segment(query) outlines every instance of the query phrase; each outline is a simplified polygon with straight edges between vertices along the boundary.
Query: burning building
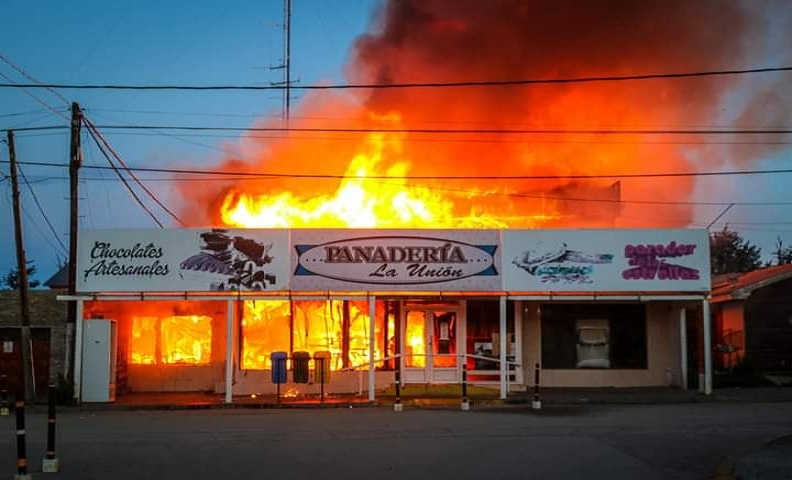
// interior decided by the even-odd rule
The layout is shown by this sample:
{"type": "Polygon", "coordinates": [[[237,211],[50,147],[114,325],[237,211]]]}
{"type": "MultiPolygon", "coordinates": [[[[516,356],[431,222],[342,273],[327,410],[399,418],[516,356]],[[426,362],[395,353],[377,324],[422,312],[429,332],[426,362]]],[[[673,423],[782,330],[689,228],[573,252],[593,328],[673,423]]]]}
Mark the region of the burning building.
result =
{"type": "MultiPolygon", "coordinates": [[[[285,133],[251,131],[216,169],[237,174],[201,188],[181,184],[182,217],[192,228],[162,231],[84,231],[79,238],[80,316],[84,328],[101,319],[111,319],[113,382],[129,391],[211,390],[227,394],[271,391],[272,353],[329,354],[332,391],[374,390],[394,382],[395,372],[407,383],[458,382],[464,365],[474,382],[496,384],[504,396],[512,385],[525,386],[536,363],[544,368],[543,383],[552,386],[687,385],[709,369],[707,345],[708,239],[704,231],[684,229],[695,219],[689,197],[696,187],[693,176],[641,176],[648,172],[685,172],[723,165],[722,151],[672,134],[675,128],[716,123],[737,76],[594,82],[593,77],[719,70],[747,56],[770,19],[747,2],[632,1],[590,2],[400,0],[384,3],[370,32],[358,38],[350,57],[347,77],[361,88],[305,96],[287,124],[260,124],[285,133]],[[582,80],[537,84],[501,84],[497,81],[562,78],[582,80]],[[453,83],[437,89],[426,83],[453,83]]],[[[742,122],[757,120],[757,108],[732,115],[742,122]]]]}
{"type": "Polygon", "coordinates": [[[317,379],[300,378],[298,359],[327,358],[326,389],[334,393],[374,393],[400,379],[403,384],[459,383],[464,369],[470,382],[496,386],[504,397],[513,386],[522,390],[536,363],[543,365],[546,386],[688,386],[687,352],[697,350],[686,343],[688,314],[706,309],[705,298],[709,288],[707,232],[700,230],[669,229],[597,230],[449,229],[181,229],[177,230],[87,230],[80,233],[78,273],[81,382],[76,390],[84,401],[109,401],[119,392],[223,391],[230,403],[234,394],[274,393],[284,381],[275,379],[273,360],[278,353],[290,360],[291,382],[305,394],[319,388],[317,379]]]}

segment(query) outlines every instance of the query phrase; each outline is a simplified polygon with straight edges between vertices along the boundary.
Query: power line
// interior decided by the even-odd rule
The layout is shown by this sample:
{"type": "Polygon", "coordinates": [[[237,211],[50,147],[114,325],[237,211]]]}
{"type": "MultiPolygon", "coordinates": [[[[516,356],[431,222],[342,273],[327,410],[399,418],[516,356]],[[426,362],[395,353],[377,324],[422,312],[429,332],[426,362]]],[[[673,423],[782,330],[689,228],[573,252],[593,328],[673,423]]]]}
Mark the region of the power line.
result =
{"type": "MultiPolygon", "coordinates": [[[[334,133],[361,133],[365,134],[378,133],[433,134],[481,134],[504,135],[536,134],[559,135],[779,135],[792,134],[792,128],[718,129],[604,129],[546,128],[494,129],[477,128],[459,129],[425,128],[336,128],[314,127],[228,127],[185,125],[133,125],[97,125],[104,130],[160,130],[199,131],[240,132],[311,132],[334,133]]],[[[67,126],[49,125],[45,126],[25,127],[14,130],[20,132],[54,130],[68,128],[67,126]]]]}
{"type": "MultiPolygon", "coordinates": [[[[111,166],[114,171],[135,200],[141,207],[160,228],[164,228],[164,226],[149,208],[144,204],[135,191],[131,187],[115,165],[110,157],[104,149],[98,138],[94,135],[93,131],[89,127],[89,131],[93,140],[102,154],[111,166]]],[[[87,168],[90,166],[84,166],[81,168],[87,168]]]]}
{"type": "Polygon", "coordinates": [[[445,82],[422,82],[358,84],[300,85],[136,85],[112,84],[58,84],[54,83],[10,84],[0,83],[0,88],[18,88],[77,89],[88,90],[92,89],[115,90],[193,90],[202,91],[245,90],[256,91],[296,89],[305,90],[373,89],[414,88],[451,88],[517,86],[625,81],[634,81],[660,79],[674,79],[764,73],[792,71],[792,66],[743,69],[684,72],[613,76],[590,76],[547,79],[489,80],[479,81],[445,82]]]}
{"type": "Polygon", "coordinates": [[[95,140],[101,140],[105,147],[129,174],[135,181],[154,201],[158,205],[175,220],[185,226],[185,222],[183,221],[165,205],[142,183],[128,166],[109,144],[96,127],[87,117],[83,116],[83,120],[86,124],[89,131],[95,140]]]}
{"type": "Polygon", "coordinates": [[[19,171],[24,181],[27,186],[37,208],[41,215],[44,219],[54,237],[61,247],[63,254],[69,250],[65,246],[57,233],[48,217],[43,208],[35,192],[21,168],[18,168],[19,171]]]}
{"type": "MultiPolygon", "coordinates": [[[[767,170],[745,170],[690,172],[667,172],[620,174],[590,174],[532,175],[497,175],[487,176],[481,175],[459,176],[433,175],[428,176],[408,175],[398,178],[409,180],[491,180],[495,181],[512,180],[548,180],[571,179],[610,179],[643,178],[687,177],[710,176],[759,175],[766,174],[787,174],[792,173],[792,169],[771,169],[767,170]]],[[[361,177],[356,175],[334,174],[261,173],[257,172],[239,172],[216,170],[184,169],[144,167],[129,167],[129,171],[175,174],[206,175],[215,176],[221,175],[233,179],[240,177],[271,179],[285,178],[296,179],[348,179],[371,180],[388,180],[394,177],[386,175],[370,175],[361,177]]],[[[66,168],[63,164],[47,162],[17,162],[21,164],[34,166],[66,168]]],[[[109,167],[87,165],[82,168],[109,169],[109,167]]],[[[0,160],[0,164],[9,162],[0,160]]]]}

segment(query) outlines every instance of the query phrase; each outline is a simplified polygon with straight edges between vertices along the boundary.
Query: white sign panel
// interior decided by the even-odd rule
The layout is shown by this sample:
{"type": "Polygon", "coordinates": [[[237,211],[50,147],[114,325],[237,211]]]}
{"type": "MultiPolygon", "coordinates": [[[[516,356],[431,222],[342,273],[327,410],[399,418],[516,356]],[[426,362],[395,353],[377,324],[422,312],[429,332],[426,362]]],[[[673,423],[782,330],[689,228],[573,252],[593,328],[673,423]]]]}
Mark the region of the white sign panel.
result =
{"type": "Polygon", "coordinates": [[[293,246],[291,288],[297,291],[421,290],[428,291],[497,291],[501,289],[499,231],[471,230],[325,230],[293,230],[291,236],[293,246]]]}
{"type": "Polygon", "coordinates": [[[643,291],[710,291],[710,277],[709,239],[706,230],[647,230],[520,230],[503,232],[503,265],[504,287],[506,291],[622,292],[643,291]]]}
{"type": "Polygon", "coordinates": [[[79,235],[77,270],[77,292],[145,292],[244,291],[285,290],[288,286],[288,255],[289,235],[287,230],[180,229],[176,230],[93,230],[81,231],[79,235]]]}

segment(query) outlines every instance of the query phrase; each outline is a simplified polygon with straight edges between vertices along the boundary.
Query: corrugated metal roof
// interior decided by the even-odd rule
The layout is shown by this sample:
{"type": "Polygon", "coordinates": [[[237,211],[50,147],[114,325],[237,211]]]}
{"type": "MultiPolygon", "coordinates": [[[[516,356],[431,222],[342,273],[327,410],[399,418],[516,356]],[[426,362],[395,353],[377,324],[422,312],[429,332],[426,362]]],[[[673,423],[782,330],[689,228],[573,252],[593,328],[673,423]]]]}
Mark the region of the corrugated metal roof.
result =
{"type": "Polygon", "coordinates": [[[792,264],[774,266],[740,274],[726,274],[713,277],[712,282],[712,301],[715,302],[733,299],[746,298],[755,289],[781,281],[792,277],[792,264]]]}

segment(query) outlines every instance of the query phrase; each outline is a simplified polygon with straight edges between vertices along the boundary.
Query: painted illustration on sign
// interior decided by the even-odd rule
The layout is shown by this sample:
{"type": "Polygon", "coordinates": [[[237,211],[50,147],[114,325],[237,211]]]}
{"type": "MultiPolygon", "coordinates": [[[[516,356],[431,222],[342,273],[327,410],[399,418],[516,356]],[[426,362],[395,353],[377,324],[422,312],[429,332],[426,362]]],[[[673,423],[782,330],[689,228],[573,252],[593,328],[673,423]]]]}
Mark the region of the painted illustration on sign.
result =
{"type": "Polygon", "coordinates": [[[567,243],[561,243],[556,245],[548,246],[538,243],[536,248],[525,250],[512,261],[513,264],[539,279],[543,283],[585,284],[592,283],[591,275],[594,271],[595,265],[600,264],[612,264],[614,255],[607,253],[589,253],[568,248],[567,243]]]}
{"type": "Polygon", "coordinates": [[[699,269],[683,266],[669,260],[680,257],[693,258],[697,245],[693,243],[687,243],[672,241],[666,244],[627,244],[624,248],[624,255],[628,262],[629,267],[622,272],[622,277],[626,280],[700,280],[700,275],[699,269]]]}
{"type": "Polygon", "coordinates": [[[318,277],[360,284],[411,285],[440,283],[480,276],[498,276],[493,255],[498,245],[474,245],[450,239],[394,235],[350,238],[318,244],[296,244],[295,248],[298,256],[294,277],[318,277]]]}
{"type": "Polygon", "coordinates": [[[206,281],[212,291],[240,290],[249,291],[264,291],[268,285],[274,285],[277,280],[276,275],[267,269],[274,259],[270,254],[272,243],[266,244],[253,239],[240,236],[232,236],[227,230],[214,229],[199,234],[200,239],[199,252],[182,261],[180,265],[180,275],[184,277],[199,278],[206,281]]]}

